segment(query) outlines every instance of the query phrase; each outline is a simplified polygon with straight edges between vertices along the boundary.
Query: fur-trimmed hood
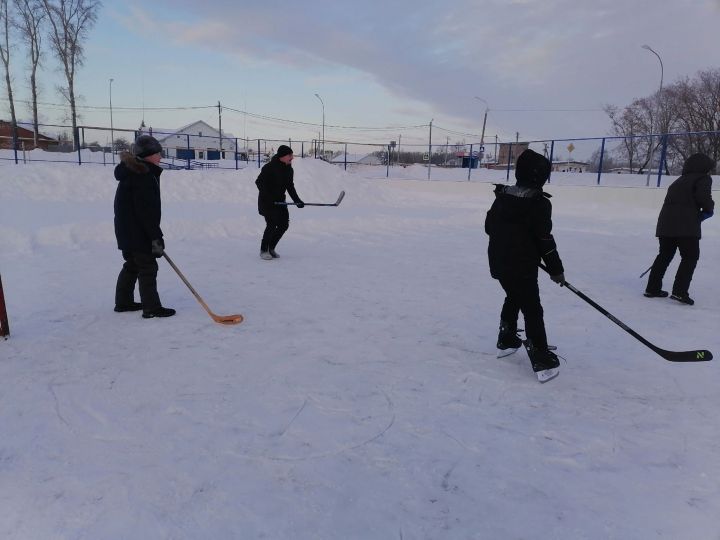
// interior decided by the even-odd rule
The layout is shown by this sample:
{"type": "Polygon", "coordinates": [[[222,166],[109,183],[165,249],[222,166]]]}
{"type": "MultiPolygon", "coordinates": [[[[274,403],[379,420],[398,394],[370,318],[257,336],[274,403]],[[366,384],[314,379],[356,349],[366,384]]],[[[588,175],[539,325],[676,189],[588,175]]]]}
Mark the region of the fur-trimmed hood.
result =
{"type": "Polygon", "coordinates": [[[129,174],[144,175],[150,173],[158,178],[162,172],[163,169],[142,159],[135,157],[129,152],[122,152],[120,155],[120,163],[115,167],[114,175],[117,181],[121,181],[126,178],[129,174]]]}

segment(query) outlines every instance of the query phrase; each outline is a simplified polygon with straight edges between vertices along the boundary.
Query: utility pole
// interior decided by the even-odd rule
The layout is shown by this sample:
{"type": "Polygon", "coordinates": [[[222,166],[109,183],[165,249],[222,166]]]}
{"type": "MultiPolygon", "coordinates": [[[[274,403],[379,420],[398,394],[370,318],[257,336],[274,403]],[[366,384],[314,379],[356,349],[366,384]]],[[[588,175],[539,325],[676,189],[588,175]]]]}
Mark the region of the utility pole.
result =
{"type": "Polygon", "coordinates": [[[223,158],[222,137],[222,109],[220,101],[218,101],[218,112],[219,134],[219,156],[221,160],[223,158]]]}
{"type": "Polygon", "coordinates": [[[430,180],[431,171],[432,151],[432,126],[434,119],[431,119],[431,120],[429,124],[429,141],[428,164],[428,180],[430,180]]]}
{"type": "Polygon", "coordinates": [[[113,164],[115,164],[114,139],[113,119],[112,98],[112,84],[115,79],[111,78],[109,80],[109,93],[110,115],[110,121],[111,141],[111,145],[110,145],[113,164]]]}

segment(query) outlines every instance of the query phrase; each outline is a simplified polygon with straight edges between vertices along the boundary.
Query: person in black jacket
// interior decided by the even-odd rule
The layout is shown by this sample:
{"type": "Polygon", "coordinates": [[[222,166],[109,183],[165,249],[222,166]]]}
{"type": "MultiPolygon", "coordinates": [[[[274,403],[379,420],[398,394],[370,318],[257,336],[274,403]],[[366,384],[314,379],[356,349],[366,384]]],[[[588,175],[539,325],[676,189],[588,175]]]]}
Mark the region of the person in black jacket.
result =
{"type": "Polygon", "coordinates": [[[141,135],[135,140],[130,152],[122,152],[120,161],[113,172],[118,183],[114,203],[114,224],[117,243],[125,262],[117,278],[114,311],[121,312],[143,310],[142,318],[167,317],[175,315],[175,310],[161,306],[156,283],[158,268],[156,259],[163,255],[165,245],[161,228],[161,204],[159,180],[162,170],[160,166],[162,147],[156,139],[149,135],[141,135]],[[136,281],[139,285],[140,303],[134,301],[134,292],[136,281]]]}
{"type": "Polygon", "coordinates": [[[681,260],[673,284],[671,299],[693,306],[694,301],[689,295],[689,288],[699,256],[699,241],[701,237],[701,222],[714,214],[714,202],[711,196],[712,180],[710,174],[715,168],[715,162],[705,154],[697,153],[690,156],[684,163],[681,176],[669,186],[657,221],[656,234],[659,240],[659,252],[653,263],[644,295],[648,297],[668,297],[668,292],[662,290],[662,279],[677,250],[680,252],[681,260]]]}
{"type": "Polygon", "coordinates": [[[296,192],[293,179],[294,173],[291,164],[294,156],[291,147],[284,145],[280,145],[276,153],[268,163],[263,166],[255,183],[259,191],[258,198],[258,212],[265,218],[266,226],[261,242],[260,257],[265,260],[280,258],[275,249],[279,241],[289,227],[289,213],[287,205],[274,204],[278,202],[285,202],[285,196],[286,190],[299,209],[305,205],[296,192]]]}
{"type": "Polygon", "coordinates": [[[497,184],[494,192],[496,197],[486,217],[485,230],[489,236],[488,253],[491,276],[499,281],[506,294],[500,317],[500,330],[497,343],[498,356],[505,356],[516,351],[523,344],[517,334],[517,321],[520,310],[524,316],[528,352],[533,368],[542,382],[557,375],[559,366],[557,356],[548,347],[538,284],[538,267],[541,260],[545,263],[553,281],[561,285],[564,283],[564,270],[552,233],[552,207],[549,197],[541,188],[550,176],[551,163],[543,156],[529,149],[518,157],[515,170],[516,186],[497,184]]]}

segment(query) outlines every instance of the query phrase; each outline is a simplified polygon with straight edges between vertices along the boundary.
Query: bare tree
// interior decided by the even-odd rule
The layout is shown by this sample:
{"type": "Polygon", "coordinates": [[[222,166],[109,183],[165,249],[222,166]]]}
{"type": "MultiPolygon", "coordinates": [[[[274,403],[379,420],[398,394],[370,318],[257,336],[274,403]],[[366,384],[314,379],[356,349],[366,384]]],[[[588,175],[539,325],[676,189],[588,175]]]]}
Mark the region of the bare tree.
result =
{"type": "Polygon", "coordinates": [[[97,19],[98,11],[102,4],[100,0],[41,0],[48,18],[50,31],[49,36],[54,54],[62,65],[68,87],[61,88],[61,93],[70,105],[73,136],[74,149],[79,148],[79,136],[77,126],[77,117],[75,87],[75,77],[77,68],[82,66],[84,58],[84,48],[83,43],[97,19]]]}
{"type": "Polygon", "coordinates": [[[11,13],[9,9],[9,0],[0,0],[0,57],[3,63],[5,71],[5,79],[8,97],[11,116],[13,143],[13,148],[17,148],[17,122],[13,95],[10,71],[10,57],[11,35],[12,24],[11,17],[11,13]]]}
{"type": "Polygon", "coordinates": [[[30,86],[32,97],[33,130],[34,146],[38,146],[39,129],[38,110],[38,92],[36,74],[40,64],[42,45],[42,27],[46,14],[41,0],[14,0],[18,16],[16,24],[22,40],[28,48],[30,63],[30,86]]]}

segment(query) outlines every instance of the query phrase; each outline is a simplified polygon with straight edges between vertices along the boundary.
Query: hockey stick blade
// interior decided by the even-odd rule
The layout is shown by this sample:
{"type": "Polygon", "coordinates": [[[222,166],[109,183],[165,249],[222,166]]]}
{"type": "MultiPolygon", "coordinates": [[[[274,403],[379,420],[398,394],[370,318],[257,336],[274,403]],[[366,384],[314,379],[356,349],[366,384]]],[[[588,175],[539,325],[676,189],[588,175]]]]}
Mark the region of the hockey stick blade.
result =
{"type": "Polygon", "coordinates": [[[218,315],[211,311],[205,302],[175,264],[165,252],[163,256],[190,291],[212,319],[217,323],[227,325],[233,325],[242,323],[244,320],[244,316],[240,314],[226,315],[218,315]]]}
{"type": "MultiPolygon", "coordinates": [[[[667,361],[676,362],[696,362],[709,361],[713,359],[713,355],[709,350],[673,351],[668,351],[660,348],[650,342],[590,298],[566,281],[563,285],[627,332],[667,361]]],[[[538,265],[545,271],[549,273],[546,267],[542,264],[538,265]]]]}
{"type": "MultiPolygon", "coordinates": [[[[337,200],[335,203],[304,203],[304,206],[311,206],[332,207],[337,207],[343,199],[345,195],[345,191],[341,191],[337,200]]],[[[298,204],[294,202],[287,202],[281,201],[283,202],[276,202],[273,204],[280,205],[289,206],[298,204]]]]}

